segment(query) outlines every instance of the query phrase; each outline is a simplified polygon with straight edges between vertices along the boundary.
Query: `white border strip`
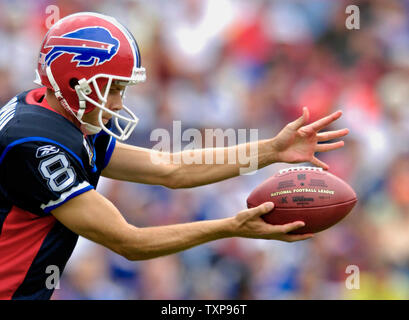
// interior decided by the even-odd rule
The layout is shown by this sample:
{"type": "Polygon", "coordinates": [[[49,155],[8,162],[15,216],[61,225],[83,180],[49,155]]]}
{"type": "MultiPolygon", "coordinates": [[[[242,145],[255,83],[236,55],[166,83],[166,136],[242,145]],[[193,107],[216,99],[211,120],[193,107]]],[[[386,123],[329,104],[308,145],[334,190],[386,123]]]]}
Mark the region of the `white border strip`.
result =
{"type": "Polygon", "coordinates": [[[80,184],[61,194],[60,198],[56,200],[52,200],[50,201],[46,204],[43,204],[39,207],[43,210],[47,208],[48,207],[58,205],[58,204],[63,202],[72,194],[76,192],[89,186],[91,185],[87,182],[85,181],[80,184]]]}
{"type": "Polygon", "coordinates": [[[4,107],[0,109],[0,130],[2,130],[7,123],[14,117],[16,111],[17,101],[17,97],[15,97],[7,103],[4,107]]]}

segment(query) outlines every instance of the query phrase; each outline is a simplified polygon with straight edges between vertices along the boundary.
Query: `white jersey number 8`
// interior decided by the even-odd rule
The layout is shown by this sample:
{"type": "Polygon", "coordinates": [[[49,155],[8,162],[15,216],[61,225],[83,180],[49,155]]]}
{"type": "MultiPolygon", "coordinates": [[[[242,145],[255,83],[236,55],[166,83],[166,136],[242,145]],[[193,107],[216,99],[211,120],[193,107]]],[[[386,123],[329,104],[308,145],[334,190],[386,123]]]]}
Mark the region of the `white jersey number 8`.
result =
{"type": "Polygon", "coordinates": [[[45,160],[42,160],[39,166],[39,170],[43,177],[48,180],[48,185],[51,190],[56,192],[60,192],[71,186],[75,181],[75,174],[74,170],[70,167],[68,159],[65,155],[60,153],[60,154],[54,156],[45,160]]]}

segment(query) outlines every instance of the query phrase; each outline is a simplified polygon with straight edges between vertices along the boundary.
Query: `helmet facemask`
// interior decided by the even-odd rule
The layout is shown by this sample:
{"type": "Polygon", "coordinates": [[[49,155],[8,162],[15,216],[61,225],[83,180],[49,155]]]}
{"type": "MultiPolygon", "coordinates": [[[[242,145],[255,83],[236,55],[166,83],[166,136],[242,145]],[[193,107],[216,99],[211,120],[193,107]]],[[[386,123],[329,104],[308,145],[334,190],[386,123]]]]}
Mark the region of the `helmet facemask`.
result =
{"type": "Polygon", "coordinates": [[[128,139],[137,124],[139,120],[133,112],[129,108],[124,105],[122,109],[127,115],[127,116],[119,114],[119,111],[113,111],[106,107],[108,96],[113,83],[124,86],[125,87],[121,94],[123,100],[126,87],[132,85],[145,81],[146,77],[145,68],[135,68],[135,69],[131,78],[116,76],[105,74],[99,74],[94,76],[87,80],[83,79],[79,80],[75,88],[79,101],[79,110],[75,116],[85,128],[89,132],[92,134],[98,133],[101,129],[118,140],[124,140],[128,139]],[[86,101],[99,109],[98,119],[99,127],[85,122],[82,120],[86,107],[86,101]],[[105,111],[112,116],[112,125],[119,133],[118,135],[104,125],[102,116],[105,111]],[[103,94],[101,91],[96,81],[101,78],[108,79],[103,94]],[[98,101],[94,100],[89,95],[94,91],[98,98],[98,101]],[[120,121],[125,122],[125,126],[121,126],[120,121]],[[91,83],[94,90],[91,89],[91,83]]]}

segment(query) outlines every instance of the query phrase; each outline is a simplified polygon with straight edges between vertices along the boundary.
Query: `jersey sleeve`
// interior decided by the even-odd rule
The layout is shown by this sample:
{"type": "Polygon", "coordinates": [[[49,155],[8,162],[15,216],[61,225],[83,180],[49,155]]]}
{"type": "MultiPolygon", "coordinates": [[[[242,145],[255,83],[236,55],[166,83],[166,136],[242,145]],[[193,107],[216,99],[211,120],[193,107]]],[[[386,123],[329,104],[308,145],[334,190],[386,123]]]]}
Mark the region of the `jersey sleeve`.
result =
{"type": "Polygon", "coordinates": [[[6,192],[7,198],[16,205],[35,214],[44,215],[48,214],[54,209],[60,206],[69,200],[93,188],[93,187],[87,180],[87,175],[82,162],[80,158],[70,150],[61,145],[51,144],[43,142],[32,141],[20,144],[11,148],[7,153],[2,161],[1,166],[2,185],[6,192]]]}

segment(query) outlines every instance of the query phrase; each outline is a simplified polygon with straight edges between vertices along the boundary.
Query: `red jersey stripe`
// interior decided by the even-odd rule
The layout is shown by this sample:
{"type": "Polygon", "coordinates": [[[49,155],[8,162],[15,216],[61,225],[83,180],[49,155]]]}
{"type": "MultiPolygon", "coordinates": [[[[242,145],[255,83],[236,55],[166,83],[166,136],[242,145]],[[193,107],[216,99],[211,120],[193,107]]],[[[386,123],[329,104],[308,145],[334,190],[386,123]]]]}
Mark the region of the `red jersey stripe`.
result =
{"type": "Polygon", "coordinates": [[[55,112],[58,113],[57,111],[50,106],[49,105],[45,97],[43,99],[41,103],[37,101],[42,97],[45,96],[47,87],[42,87],[37,89],[32,90],[27,94],[26,98],[26,102],[29,104],[41,106],[45,108],[55,112]]]}
{"type": "Polygon", "coordinates": [[[41,88],[34,89],[29,92],[26,96],[25,100],[26,100],[27,104],[33,105],[37,105],[43,107],[60,115],[64,117],[70,121],[72,121],[65,115],[52,108],[48,103],[45,97],[43,98],[41,102],[37,102],[44,96],[45,96],[47,88],[45,87],[39,87],[41,88]]]}
{"type": "Polygon", "coordinates": [[[4,221],[2,231],[0,235],[0,299],[11,299],[14,293],[23,281],[46,236],[53,226],[56,220],[52,215],[45,217],[39,217],[14,205],[4,221]]]}

